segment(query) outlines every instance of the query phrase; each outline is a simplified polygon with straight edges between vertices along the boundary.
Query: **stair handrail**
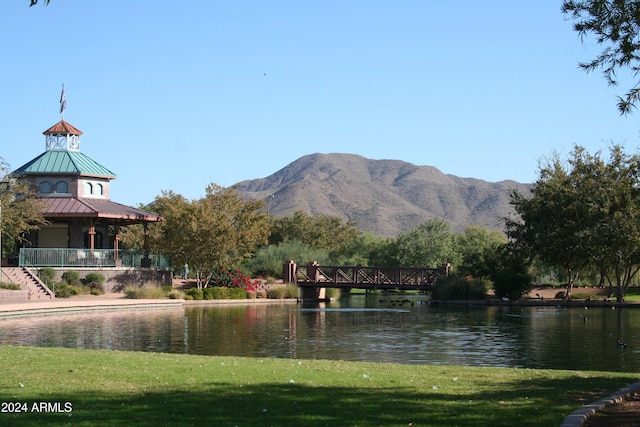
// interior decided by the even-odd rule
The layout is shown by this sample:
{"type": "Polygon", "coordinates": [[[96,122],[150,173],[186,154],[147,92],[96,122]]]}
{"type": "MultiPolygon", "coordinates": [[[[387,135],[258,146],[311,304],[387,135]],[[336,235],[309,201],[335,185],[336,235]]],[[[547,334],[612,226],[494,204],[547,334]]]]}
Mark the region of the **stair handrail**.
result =
{"type": "Polygon", "coordinates": [[[28,268],[26,267],[22,267],[23,271],[41,287],[47,295],[49,295],[51,299],[55,299],[55,295],[42,280],[28,268]]]}

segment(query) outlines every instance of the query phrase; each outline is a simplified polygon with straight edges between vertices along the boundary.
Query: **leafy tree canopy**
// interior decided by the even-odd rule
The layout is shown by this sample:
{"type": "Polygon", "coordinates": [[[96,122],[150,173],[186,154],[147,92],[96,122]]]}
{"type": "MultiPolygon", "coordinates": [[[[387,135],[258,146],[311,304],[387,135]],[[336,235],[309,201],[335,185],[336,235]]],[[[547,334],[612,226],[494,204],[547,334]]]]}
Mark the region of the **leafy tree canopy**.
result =
{"type": "MultiPolygon", "coordinates": [[[[152,240],[152,246],[170,258],[175,266],[181,266],[186,263],[200,277],[205,277],[214,270],[236,268],[260,246],[266,244],[270,229],[267,215],[263,211],[264,202],[259,200],[244,201],[233,188],[224,188],[211,183],[207,188],[205,197],[198,200],[188,200],[182,196],[171,191],[163,191],[161,195],[156,197],[149,209],[164,216],[165,221],[156,225],[157,230],[148,234],[152,240]]],[[[141,241],[139,231],[123,238],[123,243],[133,246],[139,245],[141,241]]]]}
{"type": "Polygon", "coordinates": [[[0,157],[0,230],[2,238],[2,248],[0,248],[0,253],[10,254],[14,252],[14,246],[16,242],[22,243],[26,242],[24,236],[26,232],[37,229],[39,226],[47,223],[42,214],[42,208],[39,202],[35,197],[35,193],[28,183],[19,180],[13,176],[9,175],[10,168],[8,163],[0,157]]]}
{"type": "Polygon", "coordinates": [[[465,228],[464,233],[457,236],[457,249],[461,257],[461,264],[458,273],[462,275],[469,275],[480,278],[489,278],[498,261],[500,254],[500,247],[507,243],[506,235],[498,231],[475,225],[471,225],[465,228]]]}
{"type": "Polygon", "coordinates": [[[324,249],[335,252],[340,250],[345,244],[348,244],[358,237],[361,233],[356,227],[354,223],[349,222],[345,223],[338,217],[325,214],[318,214],[310,215],[300,210],[293,213],[293,216],[277,218],[273,219],[272,232],[268,243],[275,244],[282,242],[296,241],[304,243],[318,249],[324,249]]]}
{"type": "Polygon", "coordinates": [[[618,290],[618,299],[622,300],[631,281],[640,266],[640,156],[626,154],[621,146],[613,145],[609,151],[609,158],[605,160],[599,152],[592,156],[584,148],[576,146],[567,163],[563,163],[557,156],[541,168],[540,175],[530,195],[524,195],[516,191],[512,192],[511,203],[519,216],[507,220],[507,233],[513,240],[516,250],[538,258],[549,265],[563,266],[569,273],[568,296],[577,272],[594,267],[613,276],[618,290]]]}
{"type": "Polygon", "coordinates": [[[433,268],[438,267],[445,263],[450,263],[453,265],[458,265],[459,256],[456,250],[455,239],[455,234],[450,230],[450,226],[442,219],[437,218],[426,222],[414,229],[399,235],[396,239],[396,261],[398,266],[405,267],[422,267],[433,268]]]}
{"type": "MultiPolygon", "coordinates": [[[[640,57],[638,52],[640,47],[639,35],[640,29],[640,1],[620,0],[564,0],[561,9],[564,14],[574,21],[573,28],[583,39],[594,35],[596,43],[603,47],[601,53],[592,61],[578,64],[582,69],[588,72],[601,69],[608,84],[615,86],[618,82],[617,71],[624,68],[629,69],[635,78],[640,70],[640,57]]],[[[640,90],[639,83],[638,82],[622,97],[618,97],[618,109],[622,115],[629,113],[640,99],[640,90]]]]}

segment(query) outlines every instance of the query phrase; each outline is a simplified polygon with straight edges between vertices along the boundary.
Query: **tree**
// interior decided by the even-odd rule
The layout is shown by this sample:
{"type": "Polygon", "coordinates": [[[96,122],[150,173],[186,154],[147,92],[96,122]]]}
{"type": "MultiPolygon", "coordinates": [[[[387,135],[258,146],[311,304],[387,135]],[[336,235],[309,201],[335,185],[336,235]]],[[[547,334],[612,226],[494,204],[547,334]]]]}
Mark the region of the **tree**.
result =
{"type": "Polygon", "coordinates": [[[450,230],[449,225],[442,219],[437,218],[425,222],[416,228],[407,232],[400,234],[396,239],[396,261],[399,267],[421,267],[434,268],[446,263],[450,263],[457,265],[459,255],[455,248],[455,236],[450,230]]]}
{"type": "Polygon", "coordinates": [[[515,250],[528,254],[530,258],[537,257],[548,265],[563,266],[568,273],[567,299],[580,270],[594,267],[615,277],[609,281],[616,284],[618,300],[623,301],[629,285],[640,266],[640,156],[627,156],[619,145],[612,145],[608,161],[602,159],[601,154],[590,155],[582,147],[576,146],[566,168],[557,156],[540,170],[540,177],[536,182],[529,197],[514,191],[511,196],[511,203],[518,214],[518,218],[510,218],[506,222],[508,236],[512,238],[515,250]]]}
{"type": "Polygon", "coordinates": [[[282,278],[283,269],[283,265],[290,260],[294,260],[299,264],[304,264],[314,261],[322,265],[326,265],[331,263],[328,250],[314,248],[307,244],[297,241],[287,241],[262,247],[246,262],[245,267],[252,275],[258,275],[282,278]]]}
{"type": "Polygon", "coordinates": [[[272,232],[269,238],[269,244],[276,244],[282,242],[297,241],[308,244],[313,247],[319,249],[325,249],[331,252],[339,252],[344,245],[348,245],[361,234],[353,222],[344,223],[339,217],[325,214],[319,214],[309,215],[303,211],[299,210],[289,217],[275,218],[273,221],[272,232]]]}
{"type": "MultiPolygon", "coordinates": [[[[628,68],[635,78],[640,70],[640,56],[638,52],[640,48],[639,36],[640,30],[640,2],[627,0],[564,0],[561,9],[563,13],[575,21],[573,28],[583,39],[591,35],[595,36],[595,41],[604,48],[596,58],[589,62],[578,64],[582,69],[588,72],[601,69],[608,84],[614,86],[618,84],[617,71],[623,68],[628,68]]],[[[640,99],[640,86],[637,82],[623,97],[618,97],[617,107],[621,114],[628,114],[640,99]]]]}
{"type": "Polygon", "coordinates": [[[568,174],[558,156],[540,169],[540,178],[536,181],[530,195],[525,195],[516,190],[511,193],[510,205],[513,205],[518,216],[514,218],[508,218],[506,222],[507,235],[514,240],[514,252],[528,255],[530,260],[536,256],[549,265],[561,266],[568,274],[569,278],[567,290],[567,297],[569,296],[580,267],[589,261],[577,250],[584,247],[581,241],[582,233],[580,233],[583,219],[577,215],[583,212],[576,208],[577,197],[568,174]]]}
{"type": "Polygon", "coordinates": [[[177,265],[189,264],[191,270],[195,272],[198,278],[209,278],[213,271],[237,267],[261,245],[266,244],[269,233],[269,223],[267,215],[262,210],[264,202],[259,200],[244,201],[233,188],[224,188],[211,183],[207,188],[205,198],[190,201],[171,191],[165,191],[152,202],[152,210],[162,215],[166,220],[156,226],[160,228],[155,245],[177,265]]]}
{"type": "Polygon", "coordinates": [[[9,175],[10,168],[8,163],[4,159],[0,157],[0,227],[2,246],[0,249],[0,255],[14,253],[15,249],[15,243],[26,243],[25,237],[26,233],[32,230],[38,229],[40,225],[48,223],[42,215],[42,207],[29,184],[9,175]]]}
{"type": "Polygon", "coordinates": [[[475,225],[471,225],[465,228],[464,233],[457,236],[457,245],[461,258],[461,263],[457,273],[464,275],[468,275],[480,278],[489,278],[497,262],[497,258],[499,254],[499,248],[507,242],[506,236],[502,233],[498,231],[475,225]]]}

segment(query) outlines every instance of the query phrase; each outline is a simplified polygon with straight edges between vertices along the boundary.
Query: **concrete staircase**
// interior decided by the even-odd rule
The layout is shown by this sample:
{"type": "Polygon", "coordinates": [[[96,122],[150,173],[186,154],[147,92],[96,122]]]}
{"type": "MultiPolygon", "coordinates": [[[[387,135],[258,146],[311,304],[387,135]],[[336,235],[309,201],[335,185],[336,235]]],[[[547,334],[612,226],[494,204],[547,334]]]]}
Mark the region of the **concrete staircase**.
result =
{"type": "Polygon", "coordinates": [[[53,292],[29,269],[25,267],[2,267],[2,274],[0,277],[0,281],[7,283],[19,284],[23,291],[28,291],[28,299],[54,299],[55,297],[53,292]]]}

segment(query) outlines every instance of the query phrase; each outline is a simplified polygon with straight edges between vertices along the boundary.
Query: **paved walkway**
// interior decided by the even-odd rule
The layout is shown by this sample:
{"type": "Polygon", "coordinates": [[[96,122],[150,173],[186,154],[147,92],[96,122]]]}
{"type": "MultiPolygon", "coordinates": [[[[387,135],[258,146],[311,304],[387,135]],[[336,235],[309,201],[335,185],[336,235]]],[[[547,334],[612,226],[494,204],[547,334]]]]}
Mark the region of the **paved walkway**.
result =
{"type": "Polygon", "coordinates": [[[180,300],[158,299],[126,299],[123,294],[106,294],[101,296],[81,296],[64,299],[45,299],[24,301],[8,302],[0,302],[0,317],[28,315],[57,314],[69,312],[125,309],[144,308],[164,308],[168,307],[177,308],[181,307],[184,301],[180,300]]]}
{"type": "Polygon", "coordinates": [[[0,317],[58,314],[72,312],[129,309],[143,308],[148,309],[177,308],[194,305],[219,305],[248,304],[287,304],[296,303],[296,299],[265,299],[267,298],[236,300],[200,300],[196,301],[177,299],[127,299],[121,292],[97,296],[91,295],[82,295],[69,298],[46,299],[6,302],[0,301],[0,317]]]}

